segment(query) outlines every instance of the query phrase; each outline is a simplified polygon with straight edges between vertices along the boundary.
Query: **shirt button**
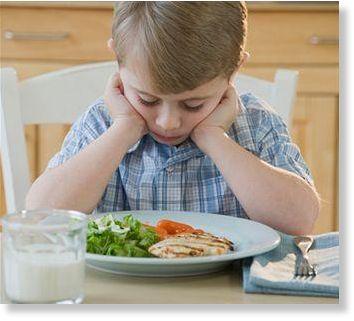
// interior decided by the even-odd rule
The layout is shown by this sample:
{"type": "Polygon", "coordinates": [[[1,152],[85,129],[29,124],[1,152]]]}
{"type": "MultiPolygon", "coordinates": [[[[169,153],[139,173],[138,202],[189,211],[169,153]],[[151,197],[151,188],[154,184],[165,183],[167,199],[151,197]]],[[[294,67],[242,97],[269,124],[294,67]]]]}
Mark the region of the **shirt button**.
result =
{"type": "Polygon", "coordinates": [[[167,174],[170,175],[172,174],[173,170],[174,170],[172,166],[168,166],[166,169],[167,174]]]}

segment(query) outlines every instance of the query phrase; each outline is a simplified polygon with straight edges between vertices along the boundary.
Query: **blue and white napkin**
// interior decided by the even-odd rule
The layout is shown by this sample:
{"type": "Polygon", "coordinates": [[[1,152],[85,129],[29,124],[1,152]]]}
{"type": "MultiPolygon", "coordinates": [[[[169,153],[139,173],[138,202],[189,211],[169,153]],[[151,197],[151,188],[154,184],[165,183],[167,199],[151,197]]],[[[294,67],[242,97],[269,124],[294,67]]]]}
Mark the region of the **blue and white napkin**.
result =
{"type": "Polygon", "coordinates": [[[294,276],[296,257],[300,252],[295,245],[293,241],[293,236],[280,233],[281,237],[281,242],[279,246],[270,252],[247,259],[243,261],[243,285],[245,293],[266,293],[311,296],[339,297],[339,236],[338,232],[328,233],[314,236],[314,242],[309,252],[309,263],[317,265],[317,275],[312,278],[304,279],[294,276]]]}

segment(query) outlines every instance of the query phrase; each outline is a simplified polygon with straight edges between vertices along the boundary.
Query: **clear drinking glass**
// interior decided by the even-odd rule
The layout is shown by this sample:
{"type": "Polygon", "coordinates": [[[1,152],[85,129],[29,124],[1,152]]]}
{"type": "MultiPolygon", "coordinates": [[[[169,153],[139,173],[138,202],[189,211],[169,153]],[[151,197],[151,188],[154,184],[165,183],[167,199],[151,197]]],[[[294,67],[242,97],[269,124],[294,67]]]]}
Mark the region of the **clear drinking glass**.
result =
{"type": "Polygon", "coordinates": [[[87,216],[80,212],[60,210],[35,210],[20,212],[6,215],[2,220],[3,229],[2,234],[2,286],[5,303],[82,303],[84,296],[85,264],[87,222],[87,216]]]}

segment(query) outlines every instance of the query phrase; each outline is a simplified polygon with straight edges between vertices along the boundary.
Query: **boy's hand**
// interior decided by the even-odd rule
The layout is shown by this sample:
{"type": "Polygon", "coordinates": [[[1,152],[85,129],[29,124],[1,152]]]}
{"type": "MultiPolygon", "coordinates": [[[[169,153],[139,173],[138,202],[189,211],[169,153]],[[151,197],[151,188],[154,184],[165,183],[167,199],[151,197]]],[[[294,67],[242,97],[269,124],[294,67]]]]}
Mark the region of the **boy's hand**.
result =
{"type": "Polygon", "coordinates": [[[200,148],[204,144],[206,139],[206,135],[214,133],[224,133],[228,131],[231,125],[235,120],[239,111],[238,98],[236,91],[233,85],[230,84],[225,92],[223,97],[217,107],[203,120],[194,128],[191,134],[191,138],[200,148]]]}
{"type": "Polygon", "coordinates": [[[148,132],[146,123],[143,117],[137,112],[124,95],[124,91],[120,76],[118,72],[110,77],[106,86],[104,96],[104,100],[109,110],[110,115],[113,120],[113,124],[122,125],[126,126],[129,130],[134,136],[133,140],[137,141],[148,132]]]}

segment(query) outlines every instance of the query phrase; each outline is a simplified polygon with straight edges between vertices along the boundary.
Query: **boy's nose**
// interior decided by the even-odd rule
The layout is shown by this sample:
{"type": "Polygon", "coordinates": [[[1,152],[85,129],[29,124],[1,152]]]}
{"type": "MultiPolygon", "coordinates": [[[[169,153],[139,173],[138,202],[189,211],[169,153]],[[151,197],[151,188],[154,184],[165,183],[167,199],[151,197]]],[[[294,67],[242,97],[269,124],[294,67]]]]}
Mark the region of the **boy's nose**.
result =
{"type": "Polygon", "coordinates": [[[163,130],[167,132],[170,132],[179,128],[180,128],[181,124],[181,120],[179,115],[178,112],[174,112],[168,108],[164,111],[160,113],[156,119],[156,125],[163,130]]]}

